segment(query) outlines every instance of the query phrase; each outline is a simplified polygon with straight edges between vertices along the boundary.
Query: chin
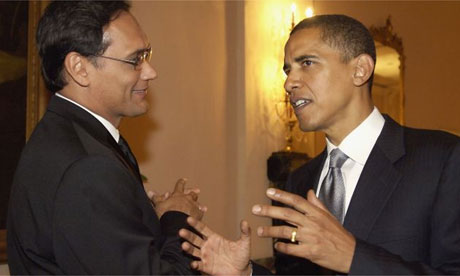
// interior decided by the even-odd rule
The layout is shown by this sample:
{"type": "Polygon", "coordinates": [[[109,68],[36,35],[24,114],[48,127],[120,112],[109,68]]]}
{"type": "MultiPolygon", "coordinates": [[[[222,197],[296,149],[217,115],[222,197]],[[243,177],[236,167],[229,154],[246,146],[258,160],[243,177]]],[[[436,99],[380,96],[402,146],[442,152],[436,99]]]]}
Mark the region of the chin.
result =
{"type": "Polygon", "coordinates": [[[298,124],[299,122],[299,128],[301,131],[306,132],[316,131],[318,130],[316,125],[313,124],[308,122],[303,122],[299,121],[298,124]]]}
{"type": "Polygon", "coordinates": [[[148,104],[147,106],[140,108],[135,109],[137,110],[133,110],[129,113],[128,117],[137,117],[145,114],[146,112],[147,114],[148,108],[148,104]]]}
{"type": "Polygon", "coordinates": [[[136,115],[137,116],[143,115],[147,113],[148,109],[149,108],[147,108],[143,109],[143,110],[138,112],[136,115]]]}

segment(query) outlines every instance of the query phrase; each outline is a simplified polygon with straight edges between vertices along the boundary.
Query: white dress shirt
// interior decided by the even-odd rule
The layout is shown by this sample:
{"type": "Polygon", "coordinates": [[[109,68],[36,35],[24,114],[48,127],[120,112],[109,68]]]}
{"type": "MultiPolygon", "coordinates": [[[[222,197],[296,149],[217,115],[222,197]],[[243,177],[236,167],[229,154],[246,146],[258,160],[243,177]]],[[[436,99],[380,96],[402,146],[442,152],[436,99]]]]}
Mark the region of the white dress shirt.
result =
{"type": "Polygon", "coordinates": [[[102,123],[107,130],[112,136],[115,140],[118,143],[120,135],[118,129],[113,126],[110,122],[101,116],[97,114],[96,114],[85,107],[74,101],[58,93],[55,93],[55,95],[70,102],[83,109],[93,116],[100,122],[102,123]]]}
{"type": "MultiPolygon", "coordinates": [[[[375,106],[371,113],[363,122],[344,138],[338,147],[339,149],[349,157],[342,166],[341,170],[345,187],[345,215],[349,205],[353,194],[365,164],[383,128],[385,121],[383,117],[375,106]]],[[[323,181],[329,169],[330,152],[337,147],[334,145],[326,138],[327,148],[328,155],[321,173],[316,194],[318,196],[323,181]]]]}

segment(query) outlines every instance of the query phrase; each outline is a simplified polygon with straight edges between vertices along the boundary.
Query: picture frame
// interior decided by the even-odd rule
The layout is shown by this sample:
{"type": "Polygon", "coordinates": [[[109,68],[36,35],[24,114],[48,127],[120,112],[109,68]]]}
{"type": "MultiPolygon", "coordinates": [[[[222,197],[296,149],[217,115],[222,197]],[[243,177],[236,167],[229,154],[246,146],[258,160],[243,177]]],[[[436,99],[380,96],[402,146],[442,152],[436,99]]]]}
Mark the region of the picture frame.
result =
{"type": "MultiPolygon", "coordinates": [[[[27,3],[27,16],[28,20],[27,25],[27,65],[26,90],[25,123],[25,142],[29,138],[34,128],[44,113],[50,96],[44,84],[40,70],[40,60],[38,55],[36,42],[35,39],[35,34],[39,20],[43,12],[49,1],[23,1],[19,2],[11,1],[13,3],[27,3]]],[[[0,263],[6,263],[8,258],[6,250],[7,246],[7,233],[6,228],[7,227],[0,229],[0,263]]],[[[0,185],[10,185],[13,183],[3,183],[0,185]]],[[[20,33],[10,32],[14,35],[20,35],[20,33]]],[[[9,191],[9,187],[5,190],[9,191]]],[[[16,10],[11,12],[17,12],[16,10]]],[[[7,218],[1,218],[4,220],[7,218]]]]}

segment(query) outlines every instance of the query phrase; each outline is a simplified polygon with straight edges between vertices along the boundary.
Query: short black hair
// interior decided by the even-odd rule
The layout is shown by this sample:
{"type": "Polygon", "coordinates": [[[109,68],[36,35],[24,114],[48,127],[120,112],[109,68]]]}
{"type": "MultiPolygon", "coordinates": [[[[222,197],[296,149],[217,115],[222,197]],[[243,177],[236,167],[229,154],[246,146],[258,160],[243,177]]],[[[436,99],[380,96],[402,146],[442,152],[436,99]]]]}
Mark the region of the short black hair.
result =
{"type": "Polygon", "coordinates": [[[130,7],[129,3],[125,1],[96,1],[85,0],[81,1],[54,1],[49,4],[39,22],[36,35],[37,46],[41,61],[41,69],[45,84],[49,91],[54,93],[60,90],[67,84],[62,73],[64,60],[68,53],[73,52],[77,52],[83,56],[89,57],[103,53],[110,45],[110,41],[103,41],[103,28],[118,16],[121,11],[129,11],[130,7]]]}
{"type": "MultiPolygon", "coordinates": [[[[326,44],[342,53],[342,61],[346,63],[361,54],[367,54],[372,57],[375,65],[376,61],[376,51],[374,41],[369,31],[362,23],[355,19],[345,15],[339,14],[332,14],[328,15],[319,15],[309,18],[307,18],[298,23],[292,30],[290,36],[301,29],[314,28],[318,28],[320,31],[320,37],[326,44]]],[[[369,88],[372,88],[373,73],[369,79],[369,88]]]]}

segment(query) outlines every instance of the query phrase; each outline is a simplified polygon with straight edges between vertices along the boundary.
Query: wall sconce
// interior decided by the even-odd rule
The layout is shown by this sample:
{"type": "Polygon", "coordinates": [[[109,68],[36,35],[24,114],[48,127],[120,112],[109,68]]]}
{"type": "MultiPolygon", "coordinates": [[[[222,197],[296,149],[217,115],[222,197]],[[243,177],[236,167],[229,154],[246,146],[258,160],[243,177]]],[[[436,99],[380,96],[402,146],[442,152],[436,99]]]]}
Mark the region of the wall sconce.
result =
{"type": "Polygon", "coordinates": [[[305,14],[307,19],[308,18],[315,16],[314,15],[314,11],[312,7],[308,7],[306,10],[305,14]]]}

